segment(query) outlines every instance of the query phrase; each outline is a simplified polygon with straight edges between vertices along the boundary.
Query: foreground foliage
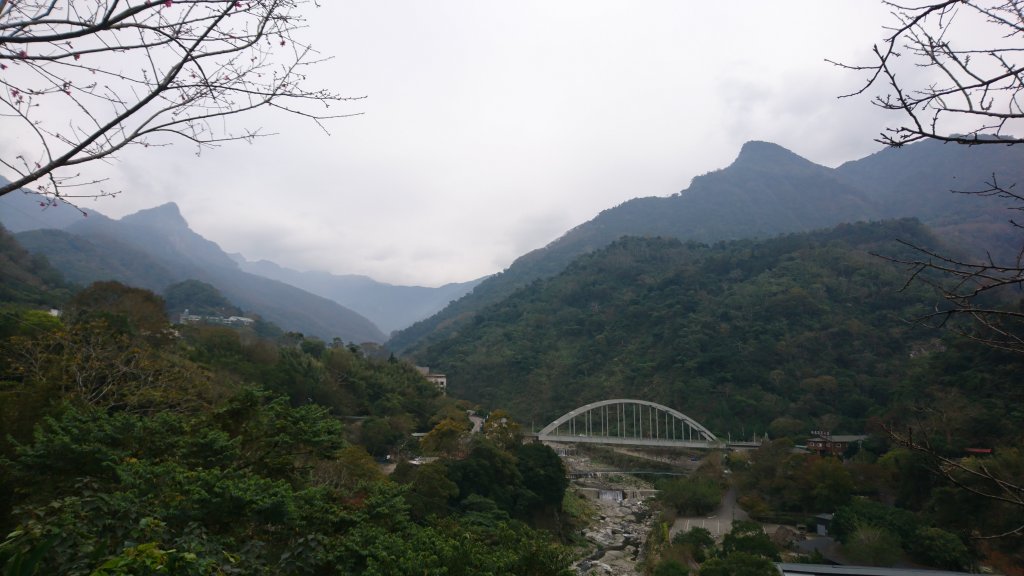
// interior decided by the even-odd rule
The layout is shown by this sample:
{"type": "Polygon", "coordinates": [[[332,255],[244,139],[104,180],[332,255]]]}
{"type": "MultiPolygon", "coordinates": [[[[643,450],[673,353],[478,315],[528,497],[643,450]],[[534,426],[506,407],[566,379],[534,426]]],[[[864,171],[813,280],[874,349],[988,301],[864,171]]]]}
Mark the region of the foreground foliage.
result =
{"type": "Polygon", "coordinates": [[[440,462],[391,480],[366,450],[399,458],[414,455],[419,448],[408,440],[410,432],[427,429],[435,418],[458,410],[410,366],[399,362],[367,359],[358,348],[287,335],[280,343],[267,341],[251,331],[207,326],[179,327],[176,334],[167,323],[161,299],[146,291],[111,283],[94,286],[74,297],[62,320],[32,324],[33,310],[16,309],[27,327],[3,341],[0,387],[4,418],[0,424],[0,527],[8,536],[0,545],[0,572],[15,574],[182,574],[187,575],[268,574],[561,574],[571,558],[553,534],[530,527],[557,518],[565,488],[560,459],[543,446],[522,446],[516,438],[501,446],[481,437],[465,459],[440,462]]]}

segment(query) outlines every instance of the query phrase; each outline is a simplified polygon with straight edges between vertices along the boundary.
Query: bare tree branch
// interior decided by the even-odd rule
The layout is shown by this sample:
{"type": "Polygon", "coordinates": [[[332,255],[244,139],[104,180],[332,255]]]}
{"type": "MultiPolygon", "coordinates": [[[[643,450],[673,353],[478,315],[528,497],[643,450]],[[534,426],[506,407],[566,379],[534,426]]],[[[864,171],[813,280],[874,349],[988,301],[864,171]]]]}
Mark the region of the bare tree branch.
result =
{"type": "MultiPolygon", "coordinates": [[[[877,141],[893,148],[924,140],[970,145],[1012,145],[1024,143],[1024,0],[942,0],[909,7],[885,0],[896,21],[881,44],[873,46],[873,62],[862,66],[829,61],[839,67],[868,75],[861,87],[841,98],[876,93],[872,103],[901,117],[900,123],[883,131],[877,141]]],[[[947,253],[905,240],[910,256],[875,255],[907,267],[908,275],[904,290],[913,283],[923,283],[935,289],[939,299],[932,312],[914,320],[952,330],[992,348],[1024,354],[1024,240],[1013,258],[994,258],[990,251],[973,258],[947,253]]],[[[1013,525],[1009,530],[1001,526],[996,534],[973,535],[980,540],[1024,537],[1024,525],[1017,519],[1024,516],[1024,490],[1019,471],[993,469],[994,462],[978,458],[960,458],[930,444],[926,430],[890,426],[885,429],[895,443],[927,456],[934,473],[960,490],[1012,510],[1013,525]]],[[[1010,183],[999,182],[995,174],[978,189],[952,192],[1008,201],[1008,209],[1014,212],[1024,210],[1024,196],[1010,183]]],[[[1008,223],[1019,232],[1021,223],[1011,218],[1008,223]]],[[[946,414],[938,414],[939,422],[945,422],[946,414]]],[[[921,412],[935,412],[929,406],[921,412]]]]}
{"type": "MultiPolygon", "coordinates": [[[[953,329],[962,335],[996,348],[1024,353],[1024,309],[1020,308],[1020,302],[1024,301],[1024,243],[1011,262],[998,262],[988,253],[984,259],[970,260],[953,256],[910,242],[899,240],[901,244],[911,249],[913,256],[899,257],[882,254],[874,255],[907,267],[909,274],[903,290],[916,281],[934,288],[943,301],[933,312],[919,317],[916,321],[953,329]],[[963,318],[970,321],[965,323],[950,323],[953,318],[963,318]]],[[[975,191],[954,191],[955,193],[1005,199],[1020,203],[1009,208],[1020,211],[1024,206],[1024,198],[1011,187],[1002,187],[994,176],[982,189],[975,191]]],[[[1020,228],[1012,219],[1010,225],[1020,228]]]]}
{"type": "Polygon", "coordinates": [[[65,188],[86,183],[70,167],[111,157],[129,145],[164,146],[176,139],[185,139],[200,150],[234,140],[248,140],[271,135],[258,128],[231,129],[229,119],[262,108],[279,110],[308,119],[326,131],[324,120],[356,115],[331,111],[332,104],[361,99],[305,87],[307,67],[326,61],[295,35],[305,26],[301,10],[317,3],[311,0],[0,0],[0,118],[5,118],[5,129],[24,146],[13,158],[0,158],[0,164],[15,175],[8,184],[0,185],[0,196],[32,184],[32,191],[51,201],[88,195],[65,195],[65,188]]]}
{"type": "Polygon", "coordinates": [[[1005,0],[998,2],[971,0],[945,0],[913,8],[886,1],[897,21],[882,44],[873,48],[874,64],[853,65],[827,60],[833,64],[849,70],[868,73],[868,77],[859,89],[843,96],[848,97],[864,94],[877,87],[884,91],[874,97],[874,104],[884,109],[902,113],[904,123],[881,133],[877,141],[895,147],[926,139],[970,145],[989,144],[1018,144],[1024,142],[1024,137],[1011,131],[1024,129],[1024,48],[1020,44],[1024,31],[1023,0],[1005,0]],[[962,32],[974,28],[992,32],[974,37],[962,34],[952,39],[953,32],[962,32]],[[908,78],[923,78],[919,86],[912,86],[908,78]],[[988,44],[981,47],[972,46],[977,40],[988,44]]]}
{"type": "MultiPolygon", "coordinates": [[[[934,463],[932,471],[959,488],[978,497],[1003,503],[1019,509],[1024,513],[1024,484],[1008,480],[1007,476],[992,471],[984,462],[979,460],[947,457],[931,446],[926,435],[922,440],[920,431],[915,439],[912,427],[903,432],[888,425],[885,429],[889,437],[898,445],[923,454],[934,463]]],[[[995,539],[1024,535],[1024,524],[998,534],[976,535],[976,539],[995,539]]]]}
{"type": "MultiPolygon", "coordinates": [[[[845,69],[869,74],[859,89],[840,97],[849,97],[879,91],[872,103],[901,115],[901,123],[884,131],[877,140],[893,148],[924,139],[970,145],[1016,145],[1024,141],[1024,0],[941,0],[910,7],[885,0],[897,23],[887,29],[885,41],[873,47],[874,62],[860,66],[829,61],[845,69]]],[[[910,257],[883,257],[908,267],[908,284],[920,281],[935,288],[942,299],[933,312],[917,320],[954,329],[985,344],[1024,353],[1024,310],[1018,305],[1024,295],[1024,242],[1009,261],[995,261],[990,254],[974,259],[955,257],[911,243],[903,242],[916,254],[910,257]],[[958,317],[972,322],[951,322],[958,317]]],[[[1000,183],[995,175],[979,189],[954,192],[1009,200],[1011,211],[1024,210],[1024,196],[1015,190],[1015,183],[1000,183]]],[[[1011,218],[1010,225],[1021,230],[1021,223],[1011,218]]]]}

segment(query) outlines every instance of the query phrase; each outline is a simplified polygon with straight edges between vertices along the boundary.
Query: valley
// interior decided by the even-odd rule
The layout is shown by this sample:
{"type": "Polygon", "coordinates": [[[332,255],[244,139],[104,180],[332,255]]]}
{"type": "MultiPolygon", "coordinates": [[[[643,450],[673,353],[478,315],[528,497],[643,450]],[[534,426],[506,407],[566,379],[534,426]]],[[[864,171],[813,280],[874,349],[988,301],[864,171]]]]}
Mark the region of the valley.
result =
{"type": "MultiPolygon", "coordinates": [[[[824,515],[836,518],[830,559],[961,570],[997,569],[1008,575],[1022,551],[1018,537],[980,543],[971,534],[1014,533],[1018,503],[992,497],[992,482],[1016,482],[1024,420],[1020,354],[987,343],[968,317],[922,322],[944,306],[942,274],[909,266],[924,253],[963,257],[1004,242],[1005,207],[996,201],[935,192],[948,175],[1017,170],[1020,151],[960,154],[918,145],[826,169],[772,144],[746,144],[734,165],[701,177],[676,197],[638,199],[606,211],[493,277],[434,289],[385,285],[363,277],[297,271],[227,253],[192,230],[173,203],[111,221],[98,213],[44,227],[19,223],[3,236],[3,383],[8,528],[19,526],[19,510],[33,510],[52,533],[64,534],[94,501],[71,496],[81,478],[96,485],[106,515],[157,528],[123,528],[181,567],[194,561],[173,551],[187,548],[209,568],[222,562],[183,535],[186,526],[201,524],[205,540],[252,565],[303,570],[290,551],[310,546],[314,565],[369,571],[383,558],[448,566],[461,557],[467,574],[496,561],[513,573],[659,574],[670,567],[701,571],[754,555],[753,563],[823,560],[786,535],[824,515]],[[648,455],[647,448],[581,448],[580,441],[623,443],[711,447],[711,452],[648,455]],[[146,419],[158,415],[176,447],[165,457],[130,439],[153,434],[146,419]],[[94,442],[112,456],[89,456],[83,447],[53,443],[64,434],[94,442]],[[238,529],[264,543],[259,550],[243,548],[243,533],[208,516],[213,511],[239,520],[238,529]],[[387,339],[373,320],[341,304],[347,298],[387,327],[410,326],[387,339]],[[224,494],[199,497],[195,482],[231,486],[224,494]],[[891,171],[875,183],[899,183],[901,194],[867,187],[884,167],[891,171]],[[57,483],[51,493],[32,489],[40,473],[57,483]],[[217,481],[193,476],[213,457],[217,481]],[[877,532],[894,544],[877,551],[865,541],[877,532]],[[446,378],[443,391],[422,376],[422,369],[446,378]],[[908,181],[897,173],[925,170],[931,179],[908,181]],[[187,501],[182,518],[167,501],[187,501]],[[116,462],[116,476],[105,475],[102,462],[116,462]],[[422,558],[440,545],[446,552],[431,561],[422,558]],[[63,458],[80,462],[67,470],[56,464],[63,458]],[[482,551],[500,536],[507,545],[482,551]],[[170,473],[171,484],[149,480],[170,473]],[[43,512],[56,501],[60,515],[43,512]],[[106,431],[131,430],[123,439],[106,431]]],[[[0,549],[18,560],[46,545],[43,532],[23,532],[0,549]]],[[[1021,301],[1012,287],[983,295],[988,305],[1013,308],[1021,301]]],[[[108,561],[130,562],[144,551],[112,542],[105,548],[108,561]]],[[[95,564],[89,557],[70,553],[63,559],[38,560],[58,570],[95,564]]],[[[68,547],[99,538],[105,524],[88,521],[68,547]]],[[[25,209],[3,211],[5,223],[25,209]]]]}
{"type": "Polygon", "coordinates": [[[309,0],[0,0],[0,576],[1024,576],[1024,104],[1024,0],[728,2],[349,2],[309,0]]]}

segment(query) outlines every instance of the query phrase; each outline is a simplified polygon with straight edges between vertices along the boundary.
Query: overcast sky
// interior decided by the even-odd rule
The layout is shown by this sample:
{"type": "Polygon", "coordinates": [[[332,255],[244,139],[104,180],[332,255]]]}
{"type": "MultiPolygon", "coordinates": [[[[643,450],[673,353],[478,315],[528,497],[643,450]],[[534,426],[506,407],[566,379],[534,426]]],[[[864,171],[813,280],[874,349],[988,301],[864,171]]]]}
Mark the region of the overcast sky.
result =
{"type": "Polygon", "coordinates": [[[872,140],[893,118],[872,107],[866,98],[836,99],[857,87],[862,77],[826,64],[825,58],[865,63],[891,17],[874,0],[697,2],[693,1],[368,1],[327,0],[311,11],[305,37],[332,60],[311,71],[309,84],[368,99],[345,105],[344,111],[363,115],[330,123],[330,136],[298,118],[269,114],[251,120],[281,134],[252,144],[235,143],[197,157],[188,145],[126,153],[103,170],[113,179],[104,187],[125,191],[115,199],[85,203],[114,218],[170,201],[176,202],[193,229],[228,251],[298,269],[363,274],[391,283],[434,286],[499,272],[520,255],[543,246],[601,211],[637,196],[668,196],[688,186],[694,176],[728,166],[746,140],[771,140],[817,163],[833,166],[880,149],[872,140]]]}

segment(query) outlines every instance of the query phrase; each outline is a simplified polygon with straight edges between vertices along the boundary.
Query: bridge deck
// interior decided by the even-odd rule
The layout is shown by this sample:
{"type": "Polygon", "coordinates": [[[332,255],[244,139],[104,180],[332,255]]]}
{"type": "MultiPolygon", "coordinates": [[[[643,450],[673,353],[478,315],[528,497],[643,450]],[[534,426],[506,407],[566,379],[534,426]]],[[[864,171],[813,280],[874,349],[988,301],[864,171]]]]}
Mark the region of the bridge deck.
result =
{"type": "Polygon", "coordinates": [[[751,441],[711,442],[653,439],[623,438],[616,437],[551,435],[527,435],[535,438],[539,441],[545,441],[565,443],[582,443],[635,446],[670,447],[701,449],[746,448],[758,448],[763,443],[751,441]]]}
{"type": "Polygon", "coordinates": [[[622,445],[691,448],[704,449],[725,447],[726,443],[720,442],[697,441],[649,438],[633,438],[623,437],[551,435],[538,435],[537,440],[568,443],[588,443],[622,445]]]}

